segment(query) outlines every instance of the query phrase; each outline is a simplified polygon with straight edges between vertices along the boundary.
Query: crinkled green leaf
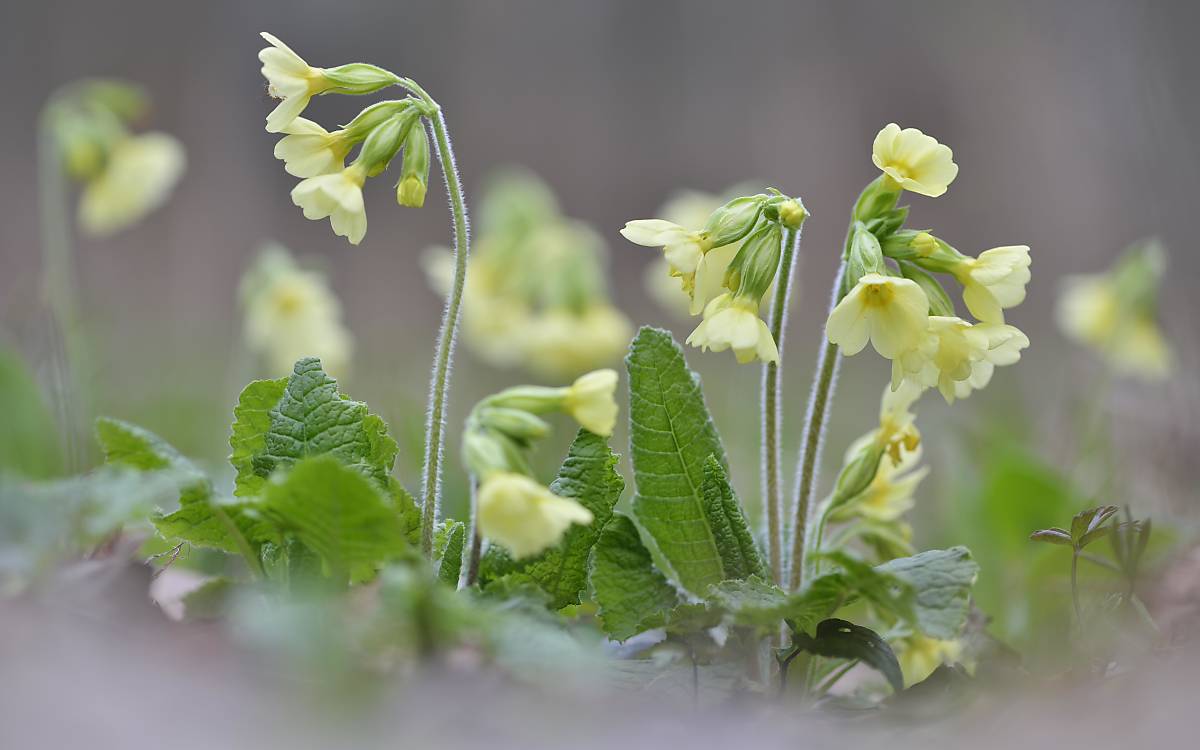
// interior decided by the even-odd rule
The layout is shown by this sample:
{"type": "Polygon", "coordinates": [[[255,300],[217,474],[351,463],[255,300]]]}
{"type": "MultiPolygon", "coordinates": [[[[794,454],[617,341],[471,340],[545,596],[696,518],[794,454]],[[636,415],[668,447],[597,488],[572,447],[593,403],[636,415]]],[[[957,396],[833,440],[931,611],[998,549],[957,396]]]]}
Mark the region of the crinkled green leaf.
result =
{"type": "Polygon", "coordinates": [[[437,575],[442,582],[450,586],[457,586],[462,570],[464,544],[466,535],[466,525],[461,522],[453,522],[447,528],[440,556],[437,575]]]}
{"type": "Polygon", "coordinates": [[[257,381],[244,390],[235,413],[231,461],[238,472],[236,496],[254,495],[265,479],[278,469],[287,467],[305,457],[328,454],[372,479],[382,488],[387,488],[398,448],[379,417],[368,412],[366,405],[340,394],[336,381],[327,375],[316,358],[300,359],[274,404],[268,405],[278,390],[280,381],[257,381]]]}
{"type": "Polygon", "coordinates": [[[701,489],[705,512],[721,555],[726,579],[742,579],[752,576],[768,577],[766,566],[755,542],[747,520],[728,480],[724,468],[715,456],[710,455],[703,465],[704,477],[701,489]]]}
{"type": "Polygon", "coordinates": [[[367,580],[382,563],[403,553],[407,548],[403,524],[383,491],[360,472],[346,465],[330,454],[300,459],[285,475],[266,484],[258,507],[265,516],[281,529],[290,533],[321,556],[334,578],[367,580]]]}
{"type": "Polygon", "coordinates": [[[793,632],[793,648],[829,658],[858,660],[880,672],[896,692],[903,690],[904,684],[902,671],[895,654],[883,638],[868,628],[840,619],[827,619],[817,625],[815,635],[811,636],[803,632],[793,632]]]}
{"type": "Polygon", "coordinates": [[[582,429],[572,444],[551,489],[556,495],[576,499],[593,514],[591,524],[571,526],[560,543],[543,553],[527,560],[514,561],[499,545],[491,546],[481,563],[480,578],[484,586],[503,577],[533,582],[550,595],[550,608],[557,609],[578,603],[587,585],[588,557],[602,530],[609,520],[624,488],[624,480],[616,469],[618,458],[610,449],[606,439],[582,429]]]}
{"type": "Polygon", "coordinates": [[[968,614],[969,592],[976,578],[979,568],[966,548],[960,546],[944,550],[930,550],[910,557],[893,560],[876,567],[878,571],[894,577],[909,586],[913,593],[913,608],[917,627],[930,638],[949,639],[958,637],[968,614]]]}
{"type": "Polygon", "coordinates": [[[710,518],[704,494],[705,464],[711,456],[722,467],[726,461],[724,451],[703,399],[698,377],[688,369],[681,349],[666,331],[644,327],[634,340],[626,362],[630,377],[631,452],[637,491],[633,506],[635,515],[649,533],[682,587],[699,596],[712,585],[736,576],[742,556],[737,533],[719,534],[713,529],[730,518],[725,512],[710,518]]]}
{"type": "Polygon", "coordinates": [[[23,362],[15,353],[0,348],[0,416],[0,472],[6,471],[32,478],[46,478],[57,475],[62,467],[56,424],[40,389],[23,362]]]}
{"type": "Polygon", "coordinates": [[[680,601],[678,593],[661,572],[654,567],[651,554],[642,543],[636,527],[630,517],[615,513],[601,533],[591,555],[589,577],[595,600],[599,608],[598,614],[604,630],[615,640],[622,641],[648,628],[642,624],[656,618],[663,619],[680,601]]]}

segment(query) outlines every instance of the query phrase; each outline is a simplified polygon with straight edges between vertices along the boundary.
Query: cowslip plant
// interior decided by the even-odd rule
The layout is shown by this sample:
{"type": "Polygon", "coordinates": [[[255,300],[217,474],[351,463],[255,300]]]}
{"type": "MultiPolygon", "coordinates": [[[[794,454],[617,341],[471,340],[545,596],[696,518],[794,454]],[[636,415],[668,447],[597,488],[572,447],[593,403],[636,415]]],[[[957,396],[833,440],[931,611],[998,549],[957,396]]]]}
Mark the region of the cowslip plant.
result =
{"type": "Polygon", "coordinates": [[[414,81],[370,64],[352,63],[330,68],[313,67],[276,37],[265,32],[261,35],[270,44],[258,53],[269,94],[281,101],[266,118],[266,131],[285,134],[274,150],[289,173],[302,178],[290,196],[309,220],[329,218],[334,232],[356,245],[365,237],[367,222],[362,190],[367,179],[382,174],[397,156],[401,156],[400,176],[396,186],[396,199],[400,206],[422,207],[427,190],[431,152],[426,122],[433,132],[434,151],[440,162],[453,218],[454,271],[436,347],[428,402],[422,487],[421,548],[426,557],[431,556],[440,505],[445,416],[451,366],[469,255],[468,223],[464,196],[441,106],[414,81]],[[396,85],[410,93],[403,99],[378,102],[367,107],[343,127],[331,132],[311,120],[301,117],[313,96],[330,94],[365,95],[396,85]],[[355,147],[358,155],[348,166],[345,161],[355,147]]]}

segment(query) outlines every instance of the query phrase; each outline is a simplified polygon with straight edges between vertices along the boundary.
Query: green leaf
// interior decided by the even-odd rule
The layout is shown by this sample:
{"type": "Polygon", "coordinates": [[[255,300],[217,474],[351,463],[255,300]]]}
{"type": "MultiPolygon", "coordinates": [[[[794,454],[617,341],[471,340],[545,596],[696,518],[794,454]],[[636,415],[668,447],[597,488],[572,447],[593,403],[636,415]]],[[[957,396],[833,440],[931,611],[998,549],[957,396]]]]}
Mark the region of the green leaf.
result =
{"type": "MultiPolygon", "coordinates": [[[[709,513],[716,508],[706,503],[704,491],[705,466],[711,456],[722,467],[725,463],[724,451],[703,399],[698,377],[688,369],[681,349],[666,331],[642,327],[626,360],[630,378],[631,451],[637,492],[633,504],[634,514],[649,533],[682,587],[695,594],[703,594],[710,586],[735,577],[743,570],[745,553],[737,529],[723,527],[732,517],[726,512],[709,513]]],[[[724,511],[724,501],[714,505],[724,511]]]]}
{"type": "Polygon", "coordinates": [[[512,582],[529,581],[542,588],[550,597],[549,607],[556,610],[579,602],[587,584],[588,557],[601,532],[613,514],[613,509],[624,489],[624,480],[616,469],[618,458],[609,448],[606,439],[585,430],[580,430],[550,488],[556,495],[576,499],[593,514],[593,521],[586,525],[571,525],[559,544],[543,553],[527,560],[514,561],[500,546],[491,546],[481,564],[480,579],[485,586],[502,577],[513,578],[512,582]]]}
{"type": "Polygon", "coordinates": [[[437,575],[440,581],[452,587],[457,587],[461,573],[466,532],[466,525],[461,522],[453,522],[448,529],[438,568],[437,575]]]}
{"type": "Polygon", "coordinates": [[[655,618],[664,618],[681,601],[676,590],[654,566],[651,554],[641,542],[636,526],[630,518],[621,514],[615,514],[601,533],[591,555],[590,564],[590,583],[599,608],[598,615],[604,629],[614,640],[623,641],[646,629],[642,624],[655,618]]]}
{"type": "Polygon", "coordinates": [[[278,391],[280,381],[256,381],[244,391],[235,412],[236,419],[231,440],[231,462],[238,471],[236,496],[254,495],[274,470],[288,467],[302,458],[328,454],[372,479],[382,488],[387,488],[398,448],[380,417],[369,413],[365,403],[352,400],[339,393],[336,381],[327,375],[316,358],[306,358],[298,361],[282,392],[270,403],[278,391]]]}
{"type": "Polygon", "coordinates": [[[1071,527],[1071,536],[1074,543],[1079,549],[1083,549],[1093,541],[1104,536],[1108,533],[1108,527],[1104,525],[1119,510],[1114,506],[1102,506],[1082,511],[1073,517],[1071,527]]]}
{"type": "Polygon", "coordinates": [[[913,605],[917,627],[927,636],[939,639],[950,639],[958,637],[967,618],[970,588],[975,581],[979,568],[965,547],[956,547],[945,550],[931,550],[909,557],[890,561],[876,567],[877,571],[893,576],[911,588],[914,595],[913,605]]]}
{"type": "Polygon", "coordinates": [[[408,546],[400,518],[381,489],[361,473],[330,456],[314,456],[299,461],[282,477],[265,485],[259,507],[264,515],[322,557],[333,577],[358,581],[369,579],[380,565],[404,552],[408,546]]]}
{"type": "Polygon", "coordinates": [[[902,671],[895,655],[884,639],[868,628],[840,619],[827,619],[817,625],[815,637],[802,632],[793,632],[793,649],[829,658],[858,660],[880,672],[896,692],[903,690],[904,684],[902,671]]]}
{"type": "Polygon", "coordinates": [[[1060,528],[1054,527],[1033,532],[1030,536],[1030,540],[1059,545],[1072,546],[1073,541],[1069,532],[1060,528]]]}
{"type": "Polygon", "coordinates": [[[0,472],[7,471],[34,479],[41,479],[55,476],[61,471],[61,458],[55,421],[36,382],[16,353],[0,348],[0,416],[0,472]]]}
{"type": "Polygon", "coordinates": [[[732,490],[723,467],[714,455],[710,455],[703,465],[704,477],[701,490],[705,508],[721,557],[727,579],[744,579],[750,576],[768,577],[769,573],[755,542],[747,520],[732,490]]]}

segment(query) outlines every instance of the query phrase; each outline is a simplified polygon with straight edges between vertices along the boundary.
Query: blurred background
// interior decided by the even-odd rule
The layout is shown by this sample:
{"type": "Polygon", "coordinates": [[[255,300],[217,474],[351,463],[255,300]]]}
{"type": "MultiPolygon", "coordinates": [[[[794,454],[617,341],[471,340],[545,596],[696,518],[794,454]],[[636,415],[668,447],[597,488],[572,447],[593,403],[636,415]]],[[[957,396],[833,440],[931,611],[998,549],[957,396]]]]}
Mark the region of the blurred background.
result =
{"type": "MultiPolygon", "coordinates": [[[[953,147],[961,175],[939,201],[911,195],[912,220],[972,254],[997,245],[1029,244],[1034,258],[1029,298],[1010,318],[1034,342],[1018,366],[1001,370],[989,388],[951,410],[928,394],[919,413],[933,475],[923,487],[916,524],[918,539],[929,544],[969,543],[985,565],[980,595],[999,602],[1011,585],[988,560],[1023,559],[1034,524],[1062,524],[1088,501],[1126,503],[1188,523],[1195,510],[1190,459],[1200,447],[1200,387],[1197,375],[1200,259],[1192,248],[1195,186],[1200,183],[1198,75],[1200,63],[1191,52],[1200,6],[1189,2],[657,2],[408,2],[286,0],[179,2],[47,0],[0,10],[0,63],[7,72],[0,132],[0,329],[35,363],[45,361],[40,315],[35,143],[37,113],[54,88],[85,76],[112,76],[142,83],[154,101],[148,126],[178,135],[187,149],[189,167],[173,198],[141,225],[108,239],[77,242],[80,304],[92,342],[94,410],[145,425],[214,468],[224,461],[230,409],[245,381],[266,375],[243,350],[237,285],[260,244],[273,239],[327,267],[358,346],[345,390],[384,416],[402,443],[399,474],[415,490],[428,370],[441,303],[419,264],[425,247],[448,243],[449,216],[436,175],[424,210],[398,209],[386,180],[367,184],[369,233],[357,248],[302,216],[262,120],[271,107],[256,57],[262,29],[276,33],[315,66],[371,61],[419,81],[444,107],[470,204],[490,169],[524,164],[552,186],[566,215],[590,223],[608,243],[611,296],[636,324],[668,325],[682,338],[693,326],[656,306],[643,286],[643,271],[657,252],[626,243],[616,232],[629,219],[651,217],[677,189],[721,190],[750,178],[802,197],[809,210],[785,358],[787,455],[792,456],[849,208],[862,186],[877,174],[869,159],[872,137],[888,121],[920,128],[953,147]],[[1052,323],[1060,276],[1104,270],[1129,243],[1154,234],[1169,251],[1162,318],[1178,362],[1172,379],[1152,385],[1121,381],[1098,391],[1100,361],[1064,339],[1052,323]],[[1109,424],[1120,475],[1101,498],[1071,481],[1081,423],[1097,413],[1109,424]]],[[[731,454],[733,476],[749,506],[757,508],[757,367],[735,367],[732,356],[689,352],[731,454]]],[[[871,425],[888,366],[869,352],[845,363],[826,460],[836,464],[846,443],[871,425]]],[[[462,347],[455,376],[448,445],[456,447],[462,418],[479,397],[530,375],[489,369],[462,347]]],[[[327,124],[348,121],[369,99],[326,97],[315,100],[308,116],[327,124]]],[[[562,451],[546,448],[547,478],[562,451]]],[[[448,477],[461,488],[455,452],[448,477]]]]}

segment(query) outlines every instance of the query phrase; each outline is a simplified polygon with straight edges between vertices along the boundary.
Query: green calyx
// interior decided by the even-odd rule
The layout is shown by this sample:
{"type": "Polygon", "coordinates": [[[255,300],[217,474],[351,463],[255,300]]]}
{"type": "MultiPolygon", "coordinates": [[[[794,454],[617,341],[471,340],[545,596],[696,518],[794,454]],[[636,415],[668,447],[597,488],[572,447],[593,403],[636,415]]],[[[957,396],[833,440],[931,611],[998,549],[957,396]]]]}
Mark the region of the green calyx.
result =
{"type": "Polygon", "coordinates": [[[778,271],[781,254],[782,230],[779,224],[774,222],[766,222],[746,238],[741,248],[730,264],[726,278],[726,286],[738,296],[751,297],[757,300],[762,298],[770,288],[778,271]]]}

